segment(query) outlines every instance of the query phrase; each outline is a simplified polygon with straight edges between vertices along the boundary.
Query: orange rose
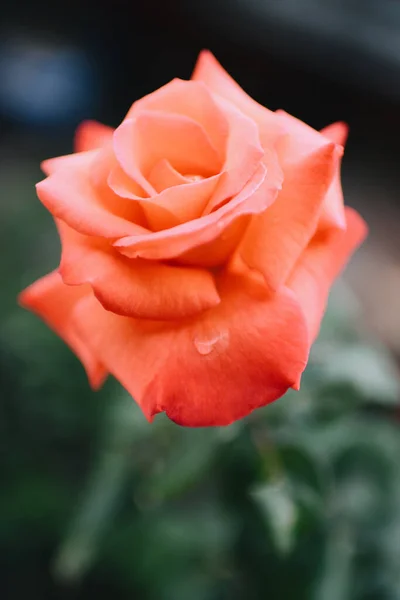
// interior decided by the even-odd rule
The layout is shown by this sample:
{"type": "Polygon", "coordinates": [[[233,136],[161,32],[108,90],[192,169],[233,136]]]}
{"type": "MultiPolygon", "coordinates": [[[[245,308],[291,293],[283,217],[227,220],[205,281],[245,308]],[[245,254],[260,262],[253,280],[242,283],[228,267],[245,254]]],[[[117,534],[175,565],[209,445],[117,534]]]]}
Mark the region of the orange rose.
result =
{"type": "Polygon", "coordinates": [[[37,186],[38,196],[55,218],[63,246],[60,268],[28,287],[19,297],[22,305],[38,314],[67,342],[84,364],[92,387],[99,388],[109,371],[128,389],[149,419],[163,410],[176,423],[189,426],[226,425],[277,399],[291,387],[298,389],[311,345],[317,334],[331,284],[366,233],[366,226],[356,212],[344,207],[340,181],[340,161],[346,136],[346,126],[338,122],[319,133],[283,111],[271,112],[248,97],[208,52],[201,53],[191,81],[175,80],[135,103],[116,130],[91,122],[81,125],[76,138],[77,153],[46,161],[42,166],[48,177],[37,186]]]}

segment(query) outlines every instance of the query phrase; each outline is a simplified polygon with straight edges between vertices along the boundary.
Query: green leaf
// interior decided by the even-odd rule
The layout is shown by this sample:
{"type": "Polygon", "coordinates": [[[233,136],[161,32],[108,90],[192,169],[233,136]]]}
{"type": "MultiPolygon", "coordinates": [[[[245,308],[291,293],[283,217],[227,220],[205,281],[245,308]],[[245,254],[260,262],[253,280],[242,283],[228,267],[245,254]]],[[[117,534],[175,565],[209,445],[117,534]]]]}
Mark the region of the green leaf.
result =
{"type": "Polygon", "coordinates": [[[252,497],[264,515],[269,526],[277,551],[284,555],[288,554],[293,548],[295,541],[296,526],[298,521],[299,514],[297,506],[293,499],[289,485],[283,478],[270,483],[255,486],[251,492],[252,497]]]}
{"type": "Polygon", "coordinates": [[[368,400],[391,405],[399,404],[400,389],[397,371],[392,361],[383,349],[360,344],[334,349],[324,362],[323,369],[324,382],[350,382],[358,392],[368,400]]]}
{"type": "Polygon", "coordinates": [[[353,560],[355,549],[355,534],[353,529],[346,522],[336,523],[336,527],[331,531],[327,541],[323,570],[316,584],[316,588],[313,595],[313,600],[353,600],[351,592],[353,569],[353,560]]]}
{"type": "Polygon", "coordinates": [[[142,415],[133,408],[131,399],[124,393],[119,393],[111,407],[108,420],[103,435],[96,464],[92,470],[75,517],[70,525],[67,535],[59,550],[55,560],[54,571],[56,576],[59,580],[71,582],[79,580],[91,565],[96,556],[101,538],[111,525],[117,509],[118,502],[129,478],[132,466],[132,456],[131,452],[133,441],[137,442],[144,435],[150,431],[142,415]]]}

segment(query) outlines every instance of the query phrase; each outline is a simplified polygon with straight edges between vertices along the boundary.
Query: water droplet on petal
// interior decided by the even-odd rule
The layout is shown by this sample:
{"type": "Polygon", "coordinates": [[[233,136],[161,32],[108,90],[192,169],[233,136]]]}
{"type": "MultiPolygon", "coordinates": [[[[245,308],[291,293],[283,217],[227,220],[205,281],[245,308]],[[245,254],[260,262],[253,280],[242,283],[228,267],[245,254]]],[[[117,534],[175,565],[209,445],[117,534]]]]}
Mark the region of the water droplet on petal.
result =
{"type": "Polygon", "coordinates": [[[205,178],[201,175],[192,174],[188,174],[184,176],[192,182],[195,182],[203,180],[205,178]]]}
{"type": "Polygon", "coordinates": [[[228,331],[222,331],[209,336],[196,336],[194,339],[194,344],[197,350],[202,356],[206,356],[211,354],[214,350],[219,352],[223,350],[228,346],[229,336],[228,331]]]}
{"type": "Polygon", "coordinates": [[[214,345],[213,340],[201,340],[196,338],[195,337],[194,344],[198,352],[202,355],[206,355],[210,354],[212,350],[214,345]]]}

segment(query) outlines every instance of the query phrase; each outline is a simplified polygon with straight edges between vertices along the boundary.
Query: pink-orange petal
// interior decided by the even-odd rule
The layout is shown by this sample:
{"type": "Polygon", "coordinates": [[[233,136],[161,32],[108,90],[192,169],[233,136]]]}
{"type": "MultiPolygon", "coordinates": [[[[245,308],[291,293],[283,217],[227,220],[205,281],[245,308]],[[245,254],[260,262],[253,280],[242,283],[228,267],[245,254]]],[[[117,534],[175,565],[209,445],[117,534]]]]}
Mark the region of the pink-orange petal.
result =
{"type": "Polygon", "coordinates": [[[106,309],[118,314],[147,319],[170,320],[179,320],[193,315],[217,305],[220,300],[213,276],[207,270],[171,266],[138,260],[131,260],[122,256],[101,240],[79,234],[61,222],[57,222],[62,244],[62,257],[60,267],[60,273],[64,282],[70,285],[90,284],[96,297],[106,309]]]}
{"type": "Polygon", "coordinates": [[[19,297],[19,303],[25,308],[33,312],[37,315],[68,344],[81,361],[87,373],[91,385],[95,390],[101,386],[107,374],[106,370],[100,361],[76,330],[75,323],[72,319],[72,315],[76,306],[82,299],[91,296],[90,286],[71,287],[64,284],[58,272],[53,272],[38,280],[23,291],[19,297]]]}
{"type": "Polygon", "coordinates": [[[224,115],[217,106],[209,89],[202,82],[186,81],[174,79],[156,91],[135,102],[128,113],[126,119],[133,118],[142,110],[155,111],[185,116],[200,124],[223,160],[225,153],[225,147],[228,134],[228,125],[224,115]]]}
{"type": "Polygon", "coordinates": [[[82,152],[56,157],[42,161],[41,168],[44,173],[49,176],[59,170],[63,170],[84,169],[89,170],[99,153],[98,150],[92,150],[90,151],[82,152]]]}
{"type": "Polygon", "coordinates": [[[325,309],[330,287],[355,250],[363,241],[367,233],[366,224],[356,211],[346,206],[345,212],[346,218],[346,230],[334,229],[318,233],[312,240],[297,262],[287,282],[287,286],[291,288],[296,295],[302,307],[307,323],[311,342],[318,334],[321,321],[325,309]]]}
{"type": "Polygon", "coordinates": [[[259,214],[274,202],[277,192],[275,188],[270,185],[266,177],[266,168],[261,164],[254,176],[237,196],[214,212],[193,221],[181,224],[171,229],[144,235],[128,236],[115,242],[114,246],[123,254],[132,258],[139,257],[154,260],[165,260],[178,257],[190,251],[201,247],[208,261],[210,253],[207,244],[222,241],[227,230],[236,220],[241,219],[246,215],[259,214]]]}
{"type": "Polygon", "coordinates": [[[229,277],[220,282],[222,300],[221,305],[194,319],[172,325],[151,323],[120,317],[105,311],[92,300],[80,304],[77,315],[82,335],[89,338],[93,349],[109,369],[132,395],[150,421],[156,413],[163,411],[176,423],[187,426],[217,426],[226,425],[277,399],[300,378],[308,357],[308,336],[301,310],[292,293],[283,286],[275,296],[260,295],[259,287],[253,289],[249,280],[229,277]]]}
{"type": "Polygon", "coordinates": [[[52,174],[56,170],[62,168],[68,168],[81,167],[84,162],[88,165],[98,153],[94,152],[112,141],[113,129],[100,123],[93,121],[84,121],[78,128],[75,135],[75,144],[74,142],[75,153],[43,161],[41,165],[42,170],[48,175],[52,174]]]}
{"type": "Polygon", "coordinates": [[[109,185],[114,192],[123,198],[128,198],[138,203],[142,209],[152,231],[161,231],[195,219],[201,216],[220,179],[219,175],[207,178],[191,181],[183,185],[169,187],[160,192],[148,198],[144,198],[135,194],[129,178],[121,168],[117,167],[112,170],[109,179],[109,185]]]}
{"type": "MultiPolygon", "coordinates": [[[[283,165],[293,163],[325,146],[327,142],[327,138],[319,132],[307,124],[282,110],[277,110],[275,114],[286,134],[279,140],[278,149],[283,165]]],[[[337,152],[343,154],[343,148],[339,146],[337,152]]]]}
{"type": "MultiPolygon", "coordinates": [[[[132,202],[128,199],[119,195],[110,187],[109,183],[110,175],[115,167],[119,168],[113,152],[112,145],[108,144],[99,151],[89,170],[90,181],[103,207],[108,209],[110,213],[148,229],[148,224],[144,214],[139,204],[132,202]]],[[[141,196],[145,195],[143,190],[138,186],[134,190],[141,196]]],[[[129,184],[133,184],[132,179],[129,184]]]]}
{"type": "MultiPolygon", "coordinates": [[[[226,143],[226,155],[220,174],[204,179],[200,179],[182,186],[170,187],[159,194],[151,193],[151,198],[140,200],[132,189],[131,182],[133,177],[139,182],[138,176],[131,170],[129,176],[121,169],[114,169],[111,174],[109,180],[110,185],[117,194],[139,201],[145,213],[150,226],[155,232],[173,227],[178,224],[200,217],[202,213],[209,214],[238,194],[251,179],[261,162],[265,153],[259,142],[258,128],[255,123],[223,98],[217,98],[216,103],[229,125],[229,132],[226,143]]],[[[280,185],[273,176],[273,169],[271,169],[270,182],[272,186],[280,185]]],[[[193,167],[193,175],[197,178],[195,173],[201,173],[201,167],[193,167]]],[[[146,182],[151,183],[152,170],[146,182]]],[[[189,168],[180,166],[181,173],[189,168]]],[[[133,124],[132,126],[131,136],[133,136],[133,124]]],[[[199,150],[193,149],[195,153],[199,150]]]]}
{"type": "Polygon", "coordinates": [[[158,196],[155,192],[149,197],[140,193],[138,184],[126,174],[124,170],[117,164],[111,169],[108,179],[108,184],[113,193],[122,200],[128,201],[133,206],[138,205],[142,210],[149,228],[153,231],[158,231],[172,227],[179,223],[177,217],[166,208],[162,206],[157,202],[158,196]]]}
{"type": "Polygon", "coordinates": [[[254,174],[259,166],[264,156],[264,151],[260,143],[257,125],[228,102],[221,98],[216,101],[224,112],[229,124],[229,133],[226,145],[226,157],[221,170],[221,175],[217,186],[205,210],[205,214],[214,211],[226,201],[239,193],[254,174]]]}
{"type": "Polygon", "coordinates": [[[286,166],[283,187],[276,200],[263,214],[254,217],[238,250],[239,255],[248,267],[261,273],[270,289],[275,290],[284,282],[298,258],[315,232],[325,196],[334,175],[338,159],[335,144],[327,143],[323,147],[300,159],[295,163],[286,166]]]}
{"type": "MultiPolygon", "coordinates": [[[[344,201],[341,180],[341,165],[339,160],[338,168],[332,183],[327,193],[324,204],[319,226],[322,229],[332,227],[336,227],[344,230],[346,226],[346,221],[344,209],[344,201]]],[[[344,147],[346,143],[348,135],[348,126],[342,122],[337,122],[321,130],[321,134],[332,142],[344,147]]]]}
{"type": "Polygon", "coordinates": [[[129,221],[122,217],[112,213],[102,200],[101,196],[92,184],[90,166],[87,161],[86,153],[75,155],[82,158],[82,163],[74,165],[74,168],[59,168],[49,177],[37,185],[37,192],[40,200],[55,217],[64,221],[69,225],[82,233],[109,238],[117,238],[137,234],[146,233],[146,229],[129,221]]]}
{"type": "Polygon", "coordinates": [[[149,183],[147,178],[155,164],[164,157],[184,176],[189,174],[200,175],[207,177],[218,173],[221,167],[221,159],[202,126],[186,116],[154,111],[140,111],[134,118],[125,120],[116,130],[114,134],[114,150],[118,161],[127,175],[134,180],[150,195],[154,194],[155,190],[149,183]]]}
{"type": "Polygon", "coordinates": [[[347,124],[343,122],[336,122],[324,128],[320,132],[321,134],[332,142],[344,147],[347,141],[349,130],[349,128],[347,124]]]}
{"type": "Polygon", "coordinates": [[[279,117],[288,135],[281,141],[280,148],[280,156],[283,167],[288,163],[295,162],[307,154],[320,148],[326,144],[327,139],[337,145],[337,150],[339,158],[336,169],[336,173],[328,190],[321,211],[320,226],[324,228],[333,226],[334,227],[345,228],[345,222],[343,196],[340,178],[340,173],[341,159],[343,152],[343,144],[346,140],[346,129],[343,123],[334,124],[327,129],[319,132],[303,122],[281,110],[275,112],[279,117]]]}
{"type": "MultiPolygon", "coordinates": [[[[126,199],[116,195],[108,185],[107,181],[110,171],[116,163],[110,144],[107,143],[103,148],[45,160],[41,165],[43,170],[47,175],[51,175],[58,171],[64,171],[63,179],[76,178],[76,171],[79,170],[88,183],[93,188],[89,194],[96,197],[96,204],[99,205],[102,211],[107,210],[112,214],[142,226],[145,228],[146,224],[143,213],[140,207],[126,199]]],[[[143,192],[138,186],[138,194],[143,192]]]]}
{"type": "Polygon", "coordinates": [[[114,129],[98,122],[89,120],[82,123],[80,125],[77,129],[75,134],[74,147],[76,152],[81,152],[100,148],[111,141],[114,129]]]}
{"type": "Polygon", "coordinates": [[[159,193],[170,187],[176,186],[189,183],[191,179],[182,175],[175,169],[174,169],[169,161],[165,159],[162,159],[156,163],[150,172],[148,180],[157,193],[159,193]]]}
{"type": "Polygon", "coordinates": [[[281,126],[279,121],[276,117],[275,113],[264,107],[251,98],[232,78],[209,51],[203,50],[200,54],[198,59],[191,80],[203,82],[213,93],[218,95],[227,100],[238,108],[246,115],[257,123],[259,130],[261,144],[266,147],[271,147],[282,134],[281,126]]]}

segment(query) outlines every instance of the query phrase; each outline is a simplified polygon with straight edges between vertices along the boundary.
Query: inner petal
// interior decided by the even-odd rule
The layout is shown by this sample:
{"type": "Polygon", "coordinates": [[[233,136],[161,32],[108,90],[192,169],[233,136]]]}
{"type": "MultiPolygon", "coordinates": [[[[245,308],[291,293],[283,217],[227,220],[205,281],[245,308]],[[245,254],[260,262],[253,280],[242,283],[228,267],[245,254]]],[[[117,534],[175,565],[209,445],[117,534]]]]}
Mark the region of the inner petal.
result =
{"type": "Polygon", "coordinates": [[[228,200],[240,192],[256,171],[265,154],[260,142],[258,129],[255,123],[244,115],[228,102],[222,99],[217,99],[218,104],[224,112],[226,118],[229,124],[229,134],[226,145],[226,154],[219,183],[205,210],[206,215],[216,210],[228,200]]]}
{"type": "MultiPolygon", "coordinates": [[[[111,145],[107,145],[99,151],[91,166],[90,173],[90,177],[93,188],[97,191],[99,202],[112,212],[133,222],[144,227],[148,226],[140,204],[133,203],[125,197],[117,194],[109,184],[110,173],[113,173],[114,169],[119,167],[114,155],[111,145]]],[[[133,181],[126,177],[129,181],[130,190],[139,196],[146,196],[142,188],[133,181]]]]}
{"type": "Polygon", "coordinates": [[[222,162],[220,157],[203,127],[193,120],[185,116],[153,111],[140,111],[135,118],[125,120],[117,129],[114,134],[114,146],[115,154],[120,165],[127,175],[136,181],[150,196],[157,192],[148,180],[154,166],[163,159],[168,160],[172,167],[181,174],[190,173],[207,177],[217,174],[221,170],[222,162]]]}
{"type": "MultiPolygon", "coordinates": [[[[115,242],[114,246],[123,254],[132,258],[140,257],[150,260],[171,260],[185,255],[189,264],[210,265],[209,256],[209,244],[216,241],[218,248],[213,246],[212,251],[217,255],[219,259],[226,258],[225,253],[231,250],[232,234],[237,246],[236,236],[241,234],[246,224],[246,215],[258,214],[263,212],[275,199],[278,189],[272,188],[266,176],[266,168],[260,164],[257,172],[236,197],[221,207],[216,211],[193,220],[187,220],[181,224],[166,231],[151,232],[151,234],[127,236],[115,242]],[[230,225],[240,219],[240,226],[231,230],[230,225]],[[199,250],[188,256],[189,251],[199,250]]],[[[184,190],[191,186],[209,184],[214,178],[183,186],[179,186],[174,190],[184,190]]]]}
{"type": "Polygon", "coordinates": [[[208,178],[193,179],[180,177],[187,183],[183,185],[173,185],[150,197],[142,197],[135,192],[134,182],[118,165],[109,176],[108,183],[112,191],[119,195],[123,201],[138,205],[143,211],[147,222],[152,231],[161,231],[197,218],[202,214],[218,183],[219,174],[208,178]]]}
{"type": "Polygon", "coordinates": [[[189,183],[190,178],[179,173],[171,164],[167,159],[163,159],[155,164],[149,175],[148,180],[154,189],[159,193],[168,188],[179,185],[189,183]]]}
{"type": "Polygon", "coordinates": [[[143,110],[161,111],[167,113],[186,116],[198,123],[207,133],[212,143],[223,160],[225,153],[225,148],[229,130],[229,125],[224,113],[216,103],[210,91],[203,82],[174,79],[163,87],[134,103],[126,118],[133,118],[143,110]]]}

